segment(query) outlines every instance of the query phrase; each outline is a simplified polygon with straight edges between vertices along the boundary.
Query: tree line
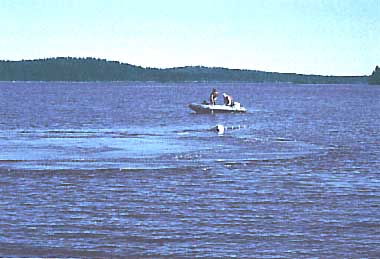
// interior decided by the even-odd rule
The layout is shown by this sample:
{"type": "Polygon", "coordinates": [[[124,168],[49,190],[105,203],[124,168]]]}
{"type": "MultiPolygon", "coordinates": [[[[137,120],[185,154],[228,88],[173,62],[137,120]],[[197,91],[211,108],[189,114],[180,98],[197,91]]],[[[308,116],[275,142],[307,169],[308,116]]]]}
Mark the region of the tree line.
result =
{"type": "Polygon", "coordinates": [[[376,66],[375,70],[373,72],[369,78],[368,81],[369,84],[378,85],[380,85],[380,70],[379,66],[376,66]]]}
{"type": "Polygon", "coordinates": [[[378,66],[371,77],[365,76],[333,76],[307,75],[291,73],[286,73],[268,72],[253,70],[231,69],[216,67],[190,66],[164,69],[154,68],[146,68],[116,61],[108,61],[104,59],[88,58],[59,57],[54,58],[14,61],[0,61],[0,81],[146,81],[169,82],[192,82],[196,81],[201,82],[284,82],[306,84],[333,84],[356,83],[367,83],[367,81],[378,78],[379,71],[378,66]]]}

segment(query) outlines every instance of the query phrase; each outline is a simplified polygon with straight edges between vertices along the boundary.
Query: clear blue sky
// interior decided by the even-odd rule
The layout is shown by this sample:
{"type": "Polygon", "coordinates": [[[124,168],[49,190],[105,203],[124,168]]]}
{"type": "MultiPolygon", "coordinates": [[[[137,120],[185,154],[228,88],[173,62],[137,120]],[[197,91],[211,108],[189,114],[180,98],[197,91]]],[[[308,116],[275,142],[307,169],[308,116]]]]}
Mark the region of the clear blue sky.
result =
{"type": "Polygon", "coordinates": [[[169,67],[189,65],[219,66],[223,67],[312,74],[335,75],[355,75],[370,74],[376,65],[380,65],[380,0],[119,0],[0,0],[0,59],[15,60],[65,56],[105,58],[147,67],[169,67]]]}

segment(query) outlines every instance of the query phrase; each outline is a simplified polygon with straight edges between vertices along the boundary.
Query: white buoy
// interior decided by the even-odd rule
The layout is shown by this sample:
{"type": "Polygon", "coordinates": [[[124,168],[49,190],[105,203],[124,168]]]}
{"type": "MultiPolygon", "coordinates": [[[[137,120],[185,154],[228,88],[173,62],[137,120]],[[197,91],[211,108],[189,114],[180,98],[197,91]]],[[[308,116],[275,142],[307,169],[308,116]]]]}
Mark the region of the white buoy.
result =
{"type": "Polygon", "coordinates": [[[218,124],[216,127],[216,131],[219,132],[217,133],[221,135],[224,134],[225,128],[223,125],[218,124]]]}

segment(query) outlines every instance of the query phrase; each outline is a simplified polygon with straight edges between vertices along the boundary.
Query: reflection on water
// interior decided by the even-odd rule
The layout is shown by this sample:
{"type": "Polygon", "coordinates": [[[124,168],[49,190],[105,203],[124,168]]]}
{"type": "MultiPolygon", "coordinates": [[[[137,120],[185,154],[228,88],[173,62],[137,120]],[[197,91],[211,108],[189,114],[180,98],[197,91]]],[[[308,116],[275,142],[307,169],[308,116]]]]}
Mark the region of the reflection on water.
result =
{"type": "Polygon", "coordinates": [[[380,253],[379,225],[380,209],[379,176],[380,166],[379,113],[373,112],[380,109],[379,99],[380,89],[364,85],[325,86],[238,84],[216,84],[217,89],[229,92],[250,111],[246,114],[195,115],[187,107],[187,103],[204,100],[212,86],[205,84],[164,85],[158,84],[94,83],[82,84],[60,83],[0,83],[0,209],[0,256],[37,257],[146,257],[150,258],[183,257],[293,258],[316,257],[351,257],[377,258],[380,253]],[[218,134],[213,128],[219,124],[226,126],[225,134],[218,134]]]}

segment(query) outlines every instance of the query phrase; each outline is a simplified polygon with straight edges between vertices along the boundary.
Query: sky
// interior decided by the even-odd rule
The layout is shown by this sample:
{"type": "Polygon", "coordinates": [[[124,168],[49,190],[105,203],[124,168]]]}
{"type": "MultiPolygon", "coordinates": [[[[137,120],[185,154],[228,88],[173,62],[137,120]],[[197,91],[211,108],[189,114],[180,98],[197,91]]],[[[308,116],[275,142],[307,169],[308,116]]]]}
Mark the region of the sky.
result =
{"type": "Polygon", "coordinates": [[[0,0],[0,60],[16,60],[55,57],[93,57],[114,60],[139,66],[164,68],[192,65],[260,70],[265,71],[329,75],[366,75],[371,74],[375,66],[380,64],[380,0],[134,0],[0,0]]]}

